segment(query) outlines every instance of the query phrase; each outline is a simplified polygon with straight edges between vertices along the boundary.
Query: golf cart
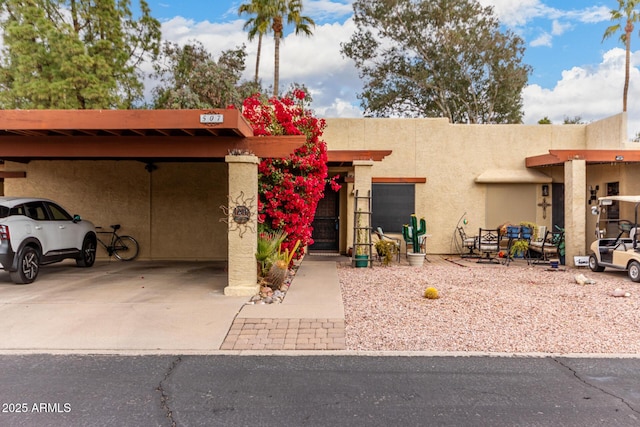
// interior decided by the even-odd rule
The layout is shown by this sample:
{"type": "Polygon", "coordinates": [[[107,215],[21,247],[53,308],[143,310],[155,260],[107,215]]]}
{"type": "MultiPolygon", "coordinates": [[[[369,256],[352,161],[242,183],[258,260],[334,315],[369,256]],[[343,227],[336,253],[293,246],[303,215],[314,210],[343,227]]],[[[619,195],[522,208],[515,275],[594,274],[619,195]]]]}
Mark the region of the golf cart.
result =
{"type": "Polygon", "coordinates": [[[638,227],[638,211],[640,204],[640,196],[608,196],[599,198],[599,205],[592,207],[592,214],[598,216],[596,227],[596,241],[592,243],[589,264],[590,269],[595,272],[602,272],[606,267],[624,270],[628,270],[629,278],[634,282],[640,282],[640,249],[637,244],[640,237],[640,231],[638,227]],[[624,220],[618,220],[616,230],[611,230],[612,223],[600,217],[613,204],[615,200],[621,203],[633,203],[635,207],[635,214],[634,221],[624,220]]]}

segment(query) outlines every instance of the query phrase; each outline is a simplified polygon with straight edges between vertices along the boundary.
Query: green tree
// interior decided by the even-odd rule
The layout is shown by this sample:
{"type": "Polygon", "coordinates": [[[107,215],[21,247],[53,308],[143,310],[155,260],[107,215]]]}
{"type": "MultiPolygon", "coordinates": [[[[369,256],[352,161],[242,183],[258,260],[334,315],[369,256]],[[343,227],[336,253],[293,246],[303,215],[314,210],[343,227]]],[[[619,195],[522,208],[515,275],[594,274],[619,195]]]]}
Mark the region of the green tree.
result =
{"type": "Polygon", "coordinates": [[[631,33],[633,32],[635,23],[640,21],[640,14],[635,9],[640,4],[640,0],[617,0],[618,5],[618,9],[610,10],[611,21],[618,21],[618,23],[608,27],[603,36],[603,41],[617,33],[622,29],[624,30],[619,39],[625,44],[625,78],[623,92],[623,112],[627,112],[627,102],[630,74],[630,54],[631,48],[630,44],[631,38],[631,33]],[[624,22],[624,28],[621,26],[624,22]]]}
{"type": "Polygon", "coordinates": [[[312,36],[312,27],[316,26],[312,18],[302,15],[302,0],[250,0],[250,3],[242,5],[239,9],[246,10],[245,14],[256,15],[245,23],[245,29],[249,28],[249,39],[252,40],[252,32],[259,34],[265,21],[270,23],[270,28],[273,33],[275,45],[274,52],[274,75],[273,96],[277,97],[279,93],[280,49],[280,43],[284,33],[284,26],[285,20],[288,25],[293,25],[296,36],[302,33],[308,36],[312,36]]]}
{"type": "Polygon", "coordinates": [[[247,14],[251,17],[244,23],[244,29],[248,31],[248,40],[252,41],[257,35],[258,39],[258,43],[255,70],[254,82],[257,84],[259,81],[259,66],[260,62],[263,36],[270,30],[270,20],[267,14],[269,0],[252,0],[248,3],[241,4],[238,10],[239,15],[247,14]]]}
{"type": "Polygon", "coordinates": [[[114,1],[66,0],[1,0],[0,5],[0,28],[3,33],[4,45],[0,62],[0,109],[55,109],[132,108],[143,95],[142,75],[138,67],[144,59],[156,58],[160,44],[160,23],[150,15],[150,10],[145,0],[139,0],[140,10],[132,13],[129,0],[114,1]]]}
{"type": "Polygon", "coordinates": [[[364,81],[363,91],[359,96],[366,116],[447,117],[453,123],[520,123],[523,118],[521,93],[532,67],[522,64],[525,42],[511,31],[501,32],[498,21],[490,7],[482,7],[476,0],[356,0],[353,4],[357,29],[348,42],[341,45],[342,54],[353,59],[364,81]]]}
{"type": "Polygon", "coordinates": [[[539,124],[552,124],[552,121],[547,117],[549,116],[545,116],[545,117],[539,120],[538,123],[539,124]]]}
{"type": "Polygon", "coordinates": [[[154,63],[154,72],[151,76],[161,82],[153,90],[153,107],[159,109],[224,108],[230,105],[240,108],[245,98],[260,91],[260,87],[253,82],[240,82],[241,76],[245,68],[246,51],[244,46],[231,50],[223,51],[217,61],[212,56],[200,42],[194,42],[183,47],[171,42],[165,42],[159,60],[154,63]]]}

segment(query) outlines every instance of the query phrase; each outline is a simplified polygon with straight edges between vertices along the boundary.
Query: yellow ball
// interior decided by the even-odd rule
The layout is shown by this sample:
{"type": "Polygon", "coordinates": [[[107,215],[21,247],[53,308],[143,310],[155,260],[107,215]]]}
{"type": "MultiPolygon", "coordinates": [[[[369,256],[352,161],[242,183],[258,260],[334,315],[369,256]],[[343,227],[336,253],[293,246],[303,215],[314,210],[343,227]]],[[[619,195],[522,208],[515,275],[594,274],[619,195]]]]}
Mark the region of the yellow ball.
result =
{"type": "Polygon", "coordinates": [[[424,293],[424,297],[430,299],[438,299],[439,297],[438,290],[433,287],[429,287],[425,289],[424,293]]]}

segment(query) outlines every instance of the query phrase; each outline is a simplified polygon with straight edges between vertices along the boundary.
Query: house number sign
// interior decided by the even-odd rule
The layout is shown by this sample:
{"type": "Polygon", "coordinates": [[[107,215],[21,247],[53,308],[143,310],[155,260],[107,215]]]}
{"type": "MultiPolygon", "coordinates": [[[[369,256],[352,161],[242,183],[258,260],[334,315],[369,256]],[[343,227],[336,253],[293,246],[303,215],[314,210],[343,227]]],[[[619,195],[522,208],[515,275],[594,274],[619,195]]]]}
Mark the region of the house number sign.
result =
{"type": "Polygon", "coordinates": [[[200,114],[200,123],[203,124],[216,124],[223,123],[224,116],[221,114],[200,114]]]}

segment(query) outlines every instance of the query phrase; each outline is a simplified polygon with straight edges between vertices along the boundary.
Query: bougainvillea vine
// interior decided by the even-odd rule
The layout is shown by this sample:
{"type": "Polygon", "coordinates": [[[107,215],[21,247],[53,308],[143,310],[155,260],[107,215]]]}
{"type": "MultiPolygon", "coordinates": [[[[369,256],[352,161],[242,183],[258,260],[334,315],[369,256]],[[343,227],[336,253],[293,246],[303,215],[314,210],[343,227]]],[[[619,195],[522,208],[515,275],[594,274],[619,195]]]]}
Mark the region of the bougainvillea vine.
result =
{"type": "MultiPolygon", "coordinates": [[[[251,124],[255,135],[306,135],[306,142],[286,158],[263,159],[259,165],[259,184],[258,221],[268,230],[282,230],[288,235],[282,245],[284,249],[292,250],[299,239],[301,248],[312,243],[312,224],[318,202],[324,195],[325,185],[329,183],[333,191],[339,191],[340,185],[336,182],[338,175],[328,179],[327,155],[326,143],[320,139],[326,124],[324,120],[316,118],[310,110],[304,108],[303,102],[307,96],[304,91],[298,89],[286,97],[266,99],[259,94],[247,98],[243,105],[243,115],[251,124]]],[[[302,253],[299,248],[296,258],[302,253]]]]}

